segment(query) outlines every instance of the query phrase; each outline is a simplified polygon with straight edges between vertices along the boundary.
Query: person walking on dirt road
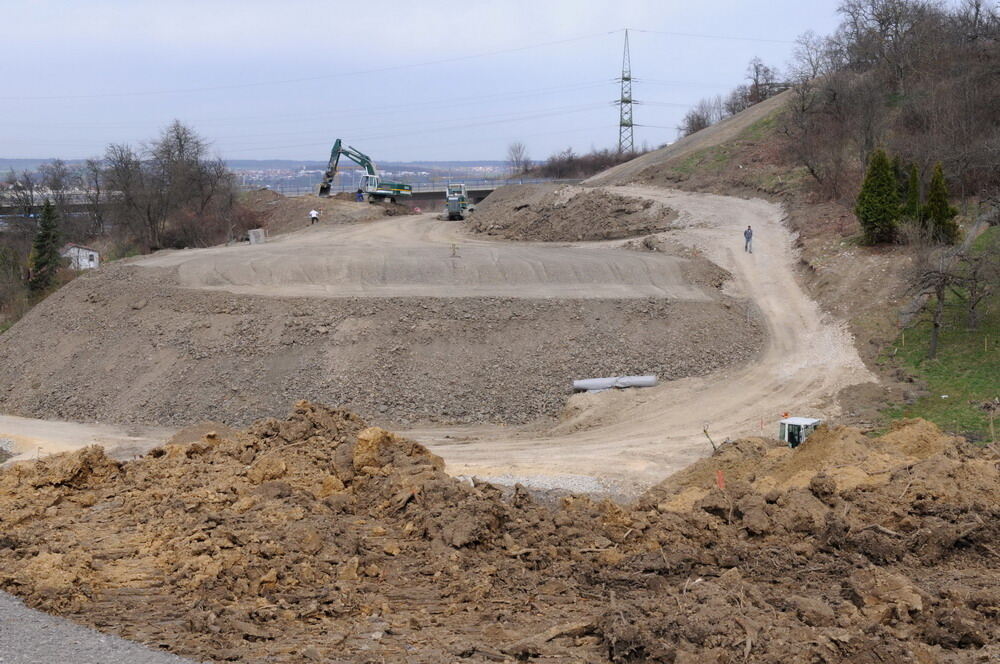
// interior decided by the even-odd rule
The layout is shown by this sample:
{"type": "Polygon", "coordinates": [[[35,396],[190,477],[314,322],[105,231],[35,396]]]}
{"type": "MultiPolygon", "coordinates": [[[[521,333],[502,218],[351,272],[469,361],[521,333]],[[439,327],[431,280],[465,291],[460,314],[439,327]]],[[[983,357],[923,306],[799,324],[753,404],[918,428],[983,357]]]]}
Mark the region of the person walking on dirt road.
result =
{"type": "Polygon", "coordinates": [[[313,209],[314,210],[311,210],[309,214],[310,220],[310,225],[315,224],[318,220],[319,216],[319,212],[317,210],[313,209]]]}
{"type": "Polygon", "coordinates": [[[752,253],[752,242],[753,232],[751,226],[748,225],[747,229],[743,233],[745,240],[745,252],[752,253]]]}

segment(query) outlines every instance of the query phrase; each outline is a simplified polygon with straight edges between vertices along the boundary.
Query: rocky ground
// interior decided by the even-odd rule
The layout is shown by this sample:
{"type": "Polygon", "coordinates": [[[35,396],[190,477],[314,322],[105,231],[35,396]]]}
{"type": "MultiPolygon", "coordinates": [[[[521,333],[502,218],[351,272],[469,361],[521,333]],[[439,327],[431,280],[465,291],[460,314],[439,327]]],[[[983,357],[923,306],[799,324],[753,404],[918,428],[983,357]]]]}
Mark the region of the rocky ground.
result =
{"type": "Polygon", "coordinates": [[[367,424],[350,413],[301,402],[286,420],[262,420],[246,430],[195,431],[133,462],[114,462],[95,447],[0,471],[0,587],[47,611],[185,656],[217,662],[655,662],[933,662],[984,663],[1000,657],[1000,597],[996,543],[1000,530],[1000,457],[995,449],[976,448],[921,421],[903,422],[883,438],[870,439],[851,428],[821,430],[795,451],[762,439],[739,440],[666,481],[631,507],[567,496],[556,509],[545,508],[521,490],[505,494],[491,485],[466,483],[443,474],[441,461],[419,445],[367,424]]]}
{"type": "Polygon", "coordinates": [[[469,219],[469,227],[477,232],[513,240],[556,241],[580,241],[620,239],[668,230],[676,214],[671,210],[650,200],[626,196],[611,192],[568,185],[512,185],[497,189],[478,205],[469,219]]]}
{"type": "MultiPolygon", "coordinates": [[[[715,301],[475,298],[266,298],[178,288],[167,269],[109,265],[98,274],[83,276],[47,299],[0,339],[0,409],[10,414],[71,420],[176,425],[210,419],[243,425],[262,415],[282,414],[299,396],[339,404],[382,422],[482,422],[519,423],[558,413],[570,391],[572,379],[606,375],[657,374],[663,381],[706,373],[750,359],[763,344],[763,333],[756,319],[746,322],[745,305],[709,287],[715,301]]],[[[699,282],[712,272],[692,261],[692,278],[699,282]]]]}

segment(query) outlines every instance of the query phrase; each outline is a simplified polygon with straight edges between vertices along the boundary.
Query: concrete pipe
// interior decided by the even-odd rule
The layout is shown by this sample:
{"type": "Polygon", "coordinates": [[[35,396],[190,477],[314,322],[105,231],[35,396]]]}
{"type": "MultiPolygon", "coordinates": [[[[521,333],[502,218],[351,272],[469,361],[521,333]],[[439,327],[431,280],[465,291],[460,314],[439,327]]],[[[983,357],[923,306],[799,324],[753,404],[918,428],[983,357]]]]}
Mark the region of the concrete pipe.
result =
{"type": "Polygon", "coordinates": [[[616,388],[645,387],[652,387],[658,384],[657,376],[653,375],[647,375],[643,376],[629,376],[596,378],[577,380],[573,381],[573,390],[577,392],[585,391],[589,392],[600,391],[616,388]]]}

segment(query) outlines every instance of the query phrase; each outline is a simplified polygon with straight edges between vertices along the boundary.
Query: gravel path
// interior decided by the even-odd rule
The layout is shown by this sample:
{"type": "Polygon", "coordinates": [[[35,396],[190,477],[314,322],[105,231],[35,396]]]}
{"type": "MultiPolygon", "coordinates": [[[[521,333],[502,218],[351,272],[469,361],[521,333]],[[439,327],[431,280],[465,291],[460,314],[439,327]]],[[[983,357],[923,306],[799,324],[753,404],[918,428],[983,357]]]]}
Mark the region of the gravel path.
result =
{"type": "Polygon", "coordinates": [[[155,651],[117,637],[103,634],[63,619],[30,609],[19,600],[0,591],[0,664],[54,664],[62,662],[76,664],[183,664],[193,662],[163,652],[155,651]]]}

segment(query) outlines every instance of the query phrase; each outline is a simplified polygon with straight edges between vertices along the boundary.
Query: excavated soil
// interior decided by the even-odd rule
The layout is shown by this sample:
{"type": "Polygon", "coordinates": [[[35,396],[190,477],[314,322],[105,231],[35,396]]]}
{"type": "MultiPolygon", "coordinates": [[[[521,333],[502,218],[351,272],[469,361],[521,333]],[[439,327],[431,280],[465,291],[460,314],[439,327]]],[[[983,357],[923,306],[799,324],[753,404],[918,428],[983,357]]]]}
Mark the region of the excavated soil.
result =
{"type": "Polygon", "coordinates": [[[354,202],[353,195],[345,198],[337,197],[320,198],[312,195],[288,197],[269,189],[260,189],[243,193],[240,201],[249,208],[261,216],[262,225],[270,235],[278,235],[301,229],[310,225],[309,212],[314,209],[320,212],[320,224],[347,223],[380,219],[386,216],[393,216],[412,213],[407,207],[389,203],[378,205],[354,202]]]}
{"type": "MultiPolygon", "coordinates": [[[[662,381],[702,374],[749,360],[763,344],[764,333],[756,318],[748,324],[740,302],[711,289],[712,302],[657,299],[379,298],[315,298],[261,297],[179,288],[169,269],[109,265],[96,274],[83,276],[47,298],[0,338],[0,411],[32,417],[131,424],[185,425],[205,419],[244,425],[261,416],[283,414],[300,397],[345,406],[381,422],[479,422],[520,423],[558,414],[578,377],[656,373],[662,381]]],[[[693,260],[691,270],[705,271],[693,260]]]]}
{"type": "Polygon", "coordinates": [[[666,231],[676,216],[675,212],[650,200],[620,195],[616,193],[567,185],[512,185],[499,188],[478,205],[470,217],[469,226],[474,231],[513,240],[560,241],[612,240],[666,231]]]}
{"type": "Polygon", "coordinates": [[[15,466],[0,473],[0,587],[47,611],[192,658],[218,662],[468,662],[504,661],[693,663],[698,662],[988,662],[1000,656],[1000,578],[996,543],[1000,530],[1000,454],[945,436],[925,421],[904,422],[883,438],[869,439],[849,427],[822,431],[794,452],[765,440],[740,440],[665,482],[632,507],[569,496],[556,510],[542,507],[520,489],[506,496],[488,484],[471,485],[444,474],[441,461],[421,446],[374,427],[348,412],[300,402],[287,420],[263,419],[244,432],[208,431],[195,441],[171,443],[131,463],[111,461],[98,447],[15,466]]]}

